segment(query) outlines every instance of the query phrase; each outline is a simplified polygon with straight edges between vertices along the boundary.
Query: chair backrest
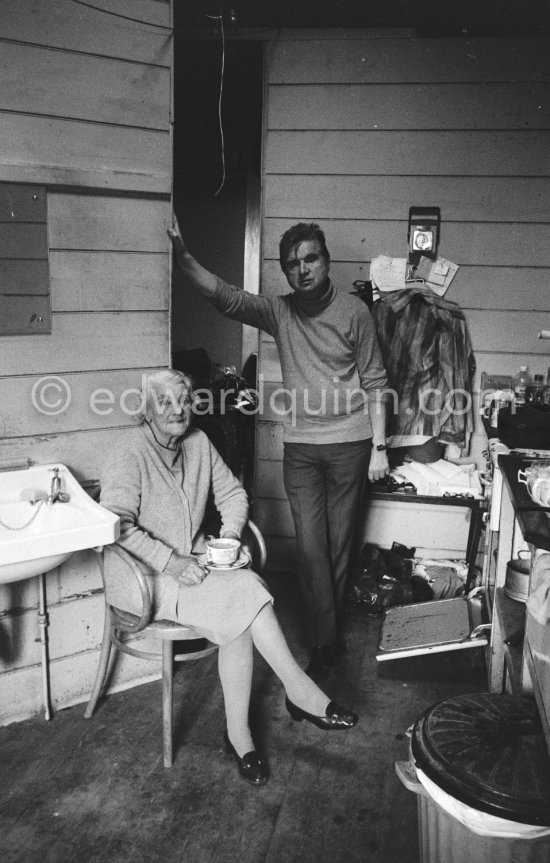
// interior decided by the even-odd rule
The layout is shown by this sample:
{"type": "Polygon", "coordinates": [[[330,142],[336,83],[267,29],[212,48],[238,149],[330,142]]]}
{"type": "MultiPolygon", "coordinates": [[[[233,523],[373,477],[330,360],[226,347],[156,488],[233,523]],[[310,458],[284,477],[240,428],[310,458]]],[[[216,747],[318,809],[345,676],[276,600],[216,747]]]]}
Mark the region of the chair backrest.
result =
{"type": "Polygon", "coordinates": [[[267,552],[264,538],[260,530],[252,520],[248,520],[247,524],[244,529],[241,540],[243,545],[249,549],[252,556],[252,561],[251,568],[259,574],[265,569],[267,561],[267,552]]]}
{"type": "Polygon", "coordinates": [[[116,543],[103,547],[103,552],[100,556],[100,568],[104,585],[106,602],[116,608],[124,608],[126,604],[125,599],[117,589],[120,580],[125,584],[124,591],[129,590],[132,597],[132,612],[137,620],[126,623],[124,629],[129,632],[138,632],[142,630],[152,621],[152,606],[150,590],[144,573],[138,561],[125,549],[116,543]]]}

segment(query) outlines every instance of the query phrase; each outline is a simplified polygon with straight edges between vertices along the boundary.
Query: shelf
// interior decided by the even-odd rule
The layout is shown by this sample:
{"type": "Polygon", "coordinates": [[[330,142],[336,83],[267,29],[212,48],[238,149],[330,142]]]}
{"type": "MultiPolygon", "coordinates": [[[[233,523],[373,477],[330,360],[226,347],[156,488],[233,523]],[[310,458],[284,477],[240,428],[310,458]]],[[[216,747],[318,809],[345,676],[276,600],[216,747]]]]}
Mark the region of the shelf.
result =
{"type": "Polygon", "coordinates": [[[531,464],[533,458],[520,457],[509,455],[499,455],[498,463],[511,499],[515,515],[520,527],[524,540],[538,548],[550,551],[550,516],[549,518],[550,508],[544,508],[535,504],[530,497],[525,485],[518,482],[517,475],[519,469],[524,469],[531,464]]]}

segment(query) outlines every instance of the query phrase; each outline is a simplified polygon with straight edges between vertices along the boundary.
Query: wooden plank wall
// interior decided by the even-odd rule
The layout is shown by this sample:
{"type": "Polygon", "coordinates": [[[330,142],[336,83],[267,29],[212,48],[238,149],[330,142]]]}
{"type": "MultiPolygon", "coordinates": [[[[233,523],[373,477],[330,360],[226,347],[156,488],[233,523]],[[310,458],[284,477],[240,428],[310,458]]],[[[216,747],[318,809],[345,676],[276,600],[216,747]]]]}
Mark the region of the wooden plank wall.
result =
{"type": "MultiPolygon", "coordinates": [[[[52,320],[51,335],[0,337],[0,461],[4,464],[29,458],[37,463],[64,462],[80,480],[96,480],[103,455],[130,423],[144,372],[169,365],[169,244],[166,233],[171,211],[172,161],[172,12],[170,0],[103,0],[90,4],[59,0],[3,0],[0,30],[3,81],[0,96],[0,182],[39,184],[46,188],[52,320]]],[[[81,553],[47,576],[47,596],[50,620],[52,696],[55,707],[87,698],[95,673],[102,623],[101,581],[93,553],[81,553]]],[[[41,690],[36,614],[37,586],[34,579],[0,588],[0,723],[29,715],[40,708],[41,690]]],[[[119,686],[152,670],[135,662],[118,670],[119,686]]]]}
{"type": "MultiPolygon", "coordinates": [[[[442,215],[440,254],[461,267],[446,296],[464,308],[477,361],[476,390],[481,372],[514,374],[522,362],[529,363],[531,373],[546,372],[550,362],[548,343],[537,339],[538,330],[550,327],[549,279],[550,275],[550,56],[548,38],[438,39],[397,38],[390,33],[374,38],[365,33],[282,32],[266,51],[266,110],[262,290],[267,293],[283,293],[285,284],[277,261],[279,237],[288,226],[300,220],[318,221],[326,232],[335,281],[344,289],[369,276],[369,260],[380,254],[405,258],[409,206],[440,206],[442,215]]],[[[283,560],[290,559],[294,531],[282,484],[282,427],[277,412],[270,409],[271,396],[282,382],[273,340],[262,337],[260,371],[264,379],[264,411],[259,424],[255,516],[283,560]]],[[[485,440],[478,423],[470,451],[481,465],[485,440]]]]}

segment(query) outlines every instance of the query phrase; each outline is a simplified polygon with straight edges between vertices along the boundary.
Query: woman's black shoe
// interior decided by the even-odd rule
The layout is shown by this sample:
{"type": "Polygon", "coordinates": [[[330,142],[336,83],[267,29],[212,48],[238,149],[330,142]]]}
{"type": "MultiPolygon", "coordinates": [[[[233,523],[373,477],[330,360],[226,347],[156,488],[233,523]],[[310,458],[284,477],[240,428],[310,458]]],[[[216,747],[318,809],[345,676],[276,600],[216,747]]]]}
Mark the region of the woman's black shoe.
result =
{"type": "Polygon", "coordinates": [[[355,726],[359,718],[357,714],[342,707],[333,701],[328,704],[325,716],[316,716],[308,713],[294,704],[286,697],[285,704],[287,709],[292,718],[297,721],[306,720],[323,730],[345,730],[355,726]]]}
{"type": "Polygon", "coordinates": [[[247,753],[241,758],[237,753],[230,741],[226,730],[224,737],[226,751],[234,757],[240,774],[243,778],[255,785],[262,785],[266,783],[269,777],[267,763],[261,758],[255,750],[247,753]]]}

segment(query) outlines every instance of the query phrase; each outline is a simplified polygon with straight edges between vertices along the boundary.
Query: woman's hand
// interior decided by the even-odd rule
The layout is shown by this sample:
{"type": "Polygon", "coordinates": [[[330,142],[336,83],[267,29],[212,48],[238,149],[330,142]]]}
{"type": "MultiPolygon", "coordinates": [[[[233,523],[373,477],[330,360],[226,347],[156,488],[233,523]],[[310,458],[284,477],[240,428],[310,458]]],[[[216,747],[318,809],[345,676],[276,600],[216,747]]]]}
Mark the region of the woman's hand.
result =
{"type": "Polygon", "coordinates": [[[181,556],[173,552],[169,562],[163,573],[170,577],[179,584],[186,586],[194,586],[202,583],[208,574],[209,570],[198,562],[195,557],[189,557],[181,556]]]}

